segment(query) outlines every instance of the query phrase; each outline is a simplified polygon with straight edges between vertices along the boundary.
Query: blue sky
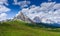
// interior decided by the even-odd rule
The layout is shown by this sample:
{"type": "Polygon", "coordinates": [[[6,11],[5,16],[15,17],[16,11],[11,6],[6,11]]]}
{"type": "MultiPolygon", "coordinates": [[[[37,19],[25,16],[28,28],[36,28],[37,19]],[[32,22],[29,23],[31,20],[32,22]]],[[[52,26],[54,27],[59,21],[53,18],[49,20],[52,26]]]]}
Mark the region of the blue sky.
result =
{"type": "MultiPolygon", "coordinates": [[[[15,5],[11,4],[14,3],[14,0],[8,0],[9,5],[7,7],[11,9],[11,11],[6,13],[9,15],[7,17],[11,18],[12,17],[13,17],[17,14],[19,10],[21,10],[20,6],[19,5],[15,5]]],[[[39,6],[42,2],[48,2],[48,0],[26,0],[31,2],[30,5],[30,6],[33,5],[39,6]]],[[[60,0],[51,0],[52,2],[56,1],[54,2],[60,3],[60,0]]],[[[25,1],[23,0],[18,0],[18,2],[21,1],[25,1]]]]}
{"type": "Polygon", "coordinates": [[[59,16],[60,14],[59,13],[60,13],[60,0],[0,0],[0,22],[1,20],[4,20],[8,18],[13,18],[14,16],[16,16],[17,13],[19,15],[19,10],[21,12],[22,11],[27,16],[33,20],[33,18],[35,18],[37,15],[39,18],[42,18],[42,22],[45,22],[46,23],[47,22],[47,23],[50,23],[50,22],[56,22],[56,23],[58,22],[58,23],[60,23],[60,16],[59,16]],[[29,14],[26,14],[26,13],[29,13],[29,14]],[[39,12],[38,14],[37,12],[39,12]],[[35,7],[33,8],[33,7],[35,7]],[[52,14],[52,13],[54,13],[52,14]],[[42,14],[40,15],[40,14],[42,14]],[[26,12],[27,11],[27,12],[26,12]],[[32,11],[33,11],[33,12],[32,11]],[[33,12],[34,12],[34,13],[33,12]],[[47,12],[47,13],[46,13],[47,12]],[[32,14],[33,13],[33,14],[32,14]],[[44,15],[43,14],[44,14],[44,15]],[[43,17],[43,18],[42,17],[43,17]]]}
{"type": "MultiPolygon", "coordinates": [[[[10,4],[8,6],[4,5],[7,7],[11,9],[12,10],[6,13],[8,14],[7,18],[11,18],[15,16],[18,12],[20,9],[21,11],[21,7],[18,5],[11,4],[14,3],[14,0],[8,0],[8,4],[10,4]]],[[[30,5],[28,6],[34,5],[38,6],[43,2],[48,2],[48,0],[28,0],[26,1],[30,1],[30,5]]],[[[51,2],[56,1],[54,2],[60,3],[60,0],[51,0],[51,2]]],[[[18,0],[18,2],[23,1],[25,0],[18,0]]]]}

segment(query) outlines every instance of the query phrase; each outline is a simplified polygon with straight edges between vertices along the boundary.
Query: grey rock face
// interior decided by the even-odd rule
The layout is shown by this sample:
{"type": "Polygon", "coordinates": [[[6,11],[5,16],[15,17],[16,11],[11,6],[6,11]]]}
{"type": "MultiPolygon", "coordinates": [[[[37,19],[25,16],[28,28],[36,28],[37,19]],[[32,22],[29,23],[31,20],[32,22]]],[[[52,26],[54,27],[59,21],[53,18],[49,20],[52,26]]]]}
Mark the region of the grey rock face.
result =
{"type": "Polygon", "coordinates": [[[13,19],[16,19],[21,20],[26,22],[29,23],[34,23],[31,19],[26,16],[25,16],[21,11],[19,15],[16,15],[18,16],[13,19]]]}
{"type": "Polygon", "coordinates": [[[33,22],[40,23],[41,21],[41,20],[37,15],[33,20],[35,21],[33,22]]]}

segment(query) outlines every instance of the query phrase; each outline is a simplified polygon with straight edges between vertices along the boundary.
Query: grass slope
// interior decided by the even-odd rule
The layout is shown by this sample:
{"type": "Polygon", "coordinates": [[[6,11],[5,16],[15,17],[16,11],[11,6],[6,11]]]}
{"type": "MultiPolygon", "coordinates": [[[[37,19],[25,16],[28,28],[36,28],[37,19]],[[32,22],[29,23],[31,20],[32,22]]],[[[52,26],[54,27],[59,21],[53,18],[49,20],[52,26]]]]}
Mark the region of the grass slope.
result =
{"type": "Polygon", "coordinates": [[[49,28],[39,27],[33,24],[33,25],[20,21],[14,20],[16,21],[12,21],[4,22],[1,24],[0,22],[0,36],[60,36],[60,28],[53,28],[55,29],[49,28]]]}

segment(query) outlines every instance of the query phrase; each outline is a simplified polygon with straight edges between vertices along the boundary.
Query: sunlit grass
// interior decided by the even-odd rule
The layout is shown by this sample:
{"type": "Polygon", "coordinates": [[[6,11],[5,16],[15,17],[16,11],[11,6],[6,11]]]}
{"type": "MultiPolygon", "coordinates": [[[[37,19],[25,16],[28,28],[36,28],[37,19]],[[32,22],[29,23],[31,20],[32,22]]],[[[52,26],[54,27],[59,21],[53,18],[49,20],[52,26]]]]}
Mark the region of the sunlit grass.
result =
{"type": "Polygon", "coordinates": [[[39,27],[33,24],[34,25],[31,25],[22,21],[16,20],[14,21],[9,21],[1,23],[0,24],[0,36],[60,36],[60,28],[53,28],[55,29],[47,28],[39,27]]]}

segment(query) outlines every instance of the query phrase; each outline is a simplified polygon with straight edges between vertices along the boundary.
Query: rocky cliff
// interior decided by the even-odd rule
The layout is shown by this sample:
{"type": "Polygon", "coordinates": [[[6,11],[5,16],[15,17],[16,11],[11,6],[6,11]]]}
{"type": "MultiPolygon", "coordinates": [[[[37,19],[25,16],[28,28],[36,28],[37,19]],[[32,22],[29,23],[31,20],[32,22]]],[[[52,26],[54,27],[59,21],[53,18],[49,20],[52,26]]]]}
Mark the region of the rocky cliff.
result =
{"type": "Polygon", "coordinates": [[[31,19],[26,16],[21,12],[13,19],[21,20],[29,23],[34,23],[31,19]]]}

